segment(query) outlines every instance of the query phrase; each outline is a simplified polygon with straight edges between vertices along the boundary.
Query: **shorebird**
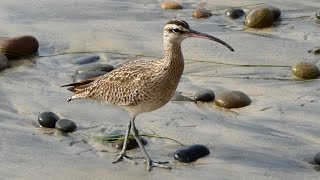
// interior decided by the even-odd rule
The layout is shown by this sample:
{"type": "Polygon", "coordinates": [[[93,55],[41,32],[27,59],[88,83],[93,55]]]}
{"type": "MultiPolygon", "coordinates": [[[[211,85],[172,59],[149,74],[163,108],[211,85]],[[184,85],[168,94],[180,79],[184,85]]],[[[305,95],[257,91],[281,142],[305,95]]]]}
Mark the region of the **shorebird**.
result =
{"type": "Polygon", "coordinates": [[[61,87],[70,86],[69,90],[75,93],[69,100],[68,98],[68,102],[74,99],[86,98],[99,100],[119,107],[127,111],[131,118],[127,126],[123,148],[116,159],[113,163],[124,161],[130,162],[136,164],[126,153],[126,147],[128,138],[131,131],[143,154],[147,164],[147,170],[151,170],[152,167],[160,167],[170,169],[172,168],[164,163],[166,162],[157,162],[152,160],[146,151],[140,139],[138,131],[135,125],[135,119],[138,114],[155,110],[167,104],[174,94],[184,70],[184,60],[181,48],[181,44],[183,40],[189,37],[193,37],[202,38],[215,41],[220,43],[228,48],[232,51],[235,51],[232,47],[223,41],[215,37],[190,29],[188,23],[182,20],[174,19],[165,24],[163,36],[164,40],[164,58],[155,60],[142,59],[130,61],[121,65],[112,71],[102,76],[92,79],[86,80],[82,82],[65,85],[61,87]]]}

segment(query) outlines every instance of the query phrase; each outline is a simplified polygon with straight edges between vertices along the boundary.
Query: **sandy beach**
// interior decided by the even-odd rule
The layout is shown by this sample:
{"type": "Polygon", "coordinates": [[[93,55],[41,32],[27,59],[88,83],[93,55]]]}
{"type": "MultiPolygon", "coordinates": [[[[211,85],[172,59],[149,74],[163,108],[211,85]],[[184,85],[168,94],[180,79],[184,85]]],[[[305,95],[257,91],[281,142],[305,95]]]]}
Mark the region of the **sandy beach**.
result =
{"type": "MultiPolygon", "coordinates": [[[[0,180],[19,179],[27,180],[32,179],[168,179],[297,179],[319,179],[319,172],[311,162],[316,153],[320,153],[320,115],[319,106],[320,88],[319,79],[300,81],[291,74],[291,66],[299,62],[310,62],[320,67],[320,56],[308,53],[310,49],[320,46],[319,23],[315,17],[315,11],[320,8],[318,0],[300,1],[296,0],[244,1],[208,1],[205,7],[214,14],[208,19],[194,19],[192,14],[200,1],[181,1],[185,9],[180,10],[164,10],[160,8],[161,1],[138,0],[134,1],[95,0],[91,1],[78,0],[58,1],[41,0],[33,1],[21,1],[1,0],[0,7],[1,38],[28,34],[36,37],[40,44],[38,55],[33,59],[36,63],[24,59],[11,61],[11,67],[0,72],[0,180]],[[187,21],[192,29],[206,33],[222,39],[234,48],[236,52],[231,52],[221,44],[201,39],[187,39],[181,44],[185,60],[185,70],[177,90],[190,97],[199,89],[210,89],[217,93],[227,90],[235,90],[245,92],[253,102],[247,107],[228,110],[217,107],[212,103],[170,102],[160,109],[139,115],[136,120],[137,128],[148,134],[154,132],[161,136],[169,137],[186,145],[203,144],[210,148],[211,154],[193,163],[185,164],[177,162],[173,157],[174,152],[182,146],[168,139],[148,138],[146,149],[154,160],[167,160],[173,168],[169,170],[155,168],[147,173],[143,160],[137,160],[138,166],[123,162],[112,165],[117,150],[108,145],[102,144],[93,138],[116,132],[124,133],[129,119],[127,112],[112,106],[91,100],[78,100],[67,103],[67,99],[73,94],[60,86],[71,83],[75,70],[82,66],[72,63],[75,59],[91,55],[100,55],[99,63],[107,63],[116,66],[135,58],[163,58],[163,27],[166,22],[176,17],[187,21]],[[233,21],[224,15],[225,8],[242,6],[247,12],[254,4],[266,2],[281,9],[281,17],[274,27],[259,30],[245,29],[243,23],[244,17],[233,21]],[[38,122],[38,114],[45,111],[52,111],[62,118],[73,120],[78,126],[77,131],[66,135],[54,129],[40,128],[38,122]]],[[[129,155],[141,156],[140,149],[127,151],[129,155]]]]}

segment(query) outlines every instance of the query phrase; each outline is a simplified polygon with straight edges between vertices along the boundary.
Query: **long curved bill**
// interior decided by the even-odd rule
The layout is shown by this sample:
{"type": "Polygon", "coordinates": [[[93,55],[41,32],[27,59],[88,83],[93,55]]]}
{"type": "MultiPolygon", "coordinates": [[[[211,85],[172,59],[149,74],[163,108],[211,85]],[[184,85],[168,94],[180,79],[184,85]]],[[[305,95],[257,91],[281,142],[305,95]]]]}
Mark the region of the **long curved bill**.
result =
{"type": "Polygon", "coordinates": [[[188,34],[191,38],[192,37],[202,38],[215,41],[219,43],[220,43],[228,48],[232,51],[234,51],[234,49],[229,45],[225,42],[217,38],[203,33],[190,29],[189,28],[188,34]]]}

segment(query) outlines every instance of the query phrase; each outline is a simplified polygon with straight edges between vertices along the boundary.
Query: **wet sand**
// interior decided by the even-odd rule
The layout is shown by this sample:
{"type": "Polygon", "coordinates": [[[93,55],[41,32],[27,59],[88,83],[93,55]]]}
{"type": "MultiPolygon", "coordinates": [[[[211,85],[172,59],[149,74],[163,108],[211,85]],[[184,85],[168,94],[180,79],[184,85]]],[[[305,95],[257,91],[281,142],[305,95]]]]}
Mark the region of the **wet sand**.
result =
{"type": "MultiPolygon", "coordinates": [[[[27,60],[13,62],[11,68],[0,72],[0,179],[188,179],[318,179],[319,173],[309,161],[320,151],[319,92],[319,79],[306,81],[296,81],[289,68],[297,62],[305,61],[314,63],[319,66],[319,57],[306,51],[320,45],[319,29],[320,25],[315,19],[314,14],[319,0],[311,0],[307,2],[293,1],[268,1],[268,4],[279,7],[282,11],[281,20],[276,27],[259,30],[243,30],[243,20],[231,20],[224,16],[224,8],[231,6],[241,6],[260,3],[252,0],[239,2],[235,1],[209,1],[206,8],[212,11],[214,15],[207,19],[196,20],[191,16],[199,1],[183,1],[185,9],[178,11],[165,11],[160,8],[159,1],[150,2],[145,0],[120,2],[108,0],[81,1],[32,1],[23,3],[15,1],[3,0],[0,6],[1,36],[15,36],[27,34],[35,36],[40,42],[39,54],[34,64],[27,60]],[[238,90],[246,93],[252,100],[252,104],[241,109],[223,110],[210,103],[198,105],[190,102],[171,102],[162,108],[153,112],[142,114],[137,117],[137,128],[147,133],[154,131],[161,136],[167,136],[187,145],[198,143],[208,146],[211,152],[209,156],[190,164],[180,164],[173,159],[173,152],[182,146],[172,141],[163,139],[148,138],[147,150],[155,160],[168,160],[173,167],[171,171],[155,168],[150,172],[146,172],[142,159],[137,166],[126,163],[112,164],[115,152],[110,145],[102,145],[91,138],[114,132],[124,133],[129,118],[126,112],[111,106],[89,100],[79,100],[67,103],[66,99],[72,94],[60,86],[71,82],[74,71],[81,66],[71,63],[74,59],[88,55],[101,55],[100,63],[109,63],[116,66],[139,55],[157,58],[162,56],[162,27],[172,17],[178,17],[187,21],[192,29],[213,35],[225,41],[235,49],[234,54],[220,44],[200,39],[187,39],[182,44],[186,64],[184,74],[177,90],[187,95],[191,95],[201,88],[208,88],[217,93],[226,90],[238,90]],[[75,121],[79,127],[75,133],[64,135],[54,130],[39,128],[37,124],[37,116],[44,111],[53,111],[61,117],[75,121]]],[[[129,151],[129,155],[140,156],[139,149],[129,151]]]]}

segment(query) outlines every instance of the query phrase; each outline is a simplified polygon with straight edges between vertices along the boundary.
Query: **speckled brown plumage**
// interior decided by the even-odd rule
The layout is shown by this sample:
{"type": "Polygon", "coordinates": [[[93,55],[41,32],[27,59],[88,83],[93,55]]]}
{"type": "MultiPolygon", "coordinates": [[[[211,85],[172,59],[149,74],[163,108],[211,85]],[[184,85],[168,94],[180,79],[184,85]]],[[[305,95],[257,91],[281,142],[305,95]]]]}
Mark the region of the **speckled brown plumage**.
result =
{"type": "Polygon", "coordinates": [[[221,40],[211,36],[192,30],[185,21],[175,19],[168,22],[164,28],[164,58],[156,60],[148,60],[146,59],[130,61],[120,66],[114,70],[100,77],[94,79],[90,79],[82,82],[66,85],[64,86],[73,86],[68,89],[75,93],[69,100],[81,98],[88,98],[95,99],[115,105],[129,112],[131,119],[129,122],[125,137],[123,149],[114,163],[124,160],[136,164],[126,154],[126,143],[132,127],[132,133],[144,155],[147,163],[148,171],[153,167],[160,167],[170,169],[171,167],[163,164],[164,162],[156,162],[151,159],[145,150],[139,136],[138,131],[135,126],[135,118],[138,114],[155,110],[165,105],[172,97],[177,87],[183,72],[184,66],[184,61],[181,49],[181,42],[188,37],[196,37],[203,38],[219,42],[233,51],[232,47],[221,40]]]}

